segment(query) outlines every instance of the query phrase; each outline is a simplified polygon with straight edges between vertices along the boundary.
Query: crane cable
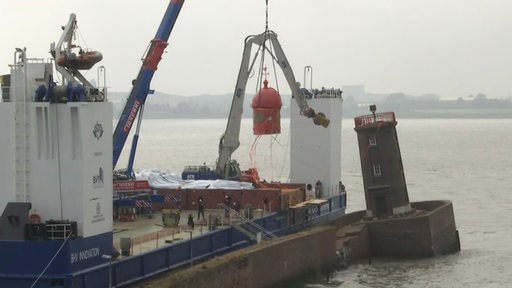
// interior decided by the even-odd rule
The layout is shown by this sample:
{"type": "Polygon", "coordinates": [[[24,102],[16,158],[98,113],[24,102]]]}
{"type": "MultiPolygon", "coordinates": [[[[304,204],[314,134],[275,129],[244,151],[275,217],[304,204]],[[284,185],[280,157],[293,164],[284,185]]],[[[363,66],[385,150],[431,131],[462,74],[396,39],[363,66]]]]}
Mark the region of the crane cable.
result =
{"type": "MultiPolygon", "coordinates": [[[[271,135],[268,154],[270,159],[271,173],[273,178],[274,176],[274,164],[272,160],[273,158],[273,144],[276,143],[280,146],[282,146],[278,139],[277,140],[277,135],[271,135]]],[[[273,57],[272,58],[272,68],[274,72],[275,89],[279,94],[279,84],[276,71],[277,71],[276,66],[275,56],[273,57]]],[[[269,30],[268,26],[269,18],[268,0],[265,0],[266,6],[266,13],[265,18],[266,16],[265,29],[265,33],[268,34],[269,30]]],[[[278,178],[279,177],[281,177],[283,172],[284,164],[287,161],[283,161],[283,165],[281,167],[278,178]]],[[[272,45],[270,45],[269,48],[269,53],[274,56],[274,50],[272,45]]]]}
{"type": "MultiPolygon", "coordinates": [[[[272,67],[273,71],[277,71],[276,68],[275,58],[273,50],[274,50],[271,41],[268,47],[266,45],[268,39],[269,31],[269,25],[268,0],[265,0],[266,7],[265,8],[265,38],[263,44],[258,48],[262,50],[261,53],[261,58],[259,68],[259,72],[257,76],[256,89],[256,93],[260,93],[261,91],[263,79],[266,79],[267,72],[267,68],[265,65],[265,56],[266,52],[271,54],[272,63],[272,67]]],[[[271,135],[270,143],[268,149],[267,153],[264,154],[270,158],[271,174],[272,179],[274,177],[274,173],[273,148],[274,144],[277,143],[280,147],[284,146],[278,140],[276,135],[271,135]]],[[[261,140],[261,135],[256,135],[253,140],[250,150],[250,167],[255,168],[255,162],[257,147],[258,142],[261,140]]],[[[277,73],[274,73],[274,78],[276,89],[279,94],[279,86],[278,82],[277,73]]],[[[284,160],[280,168],[278,173],[278,177],[281,177],[284,171],[284,163],[287,160],[284,160]]]]}
{"type": "Polygon", "coordinates": [[[265,0],[265,28],[264,32],[265,38],[262,46],[260,46],[260,49],[262,49],[262,55],[260,63],[258,79],[257,85],[257,91],[260,91],[261,87],[261,83],[263,79],[264,73],[266,73],[265,61],[266,47],[266,43],[268,39],[268,30],[269,32],[268,23],[268,0],[265,0]]]}
{"type": "MultiPolygon", "coordinates": [[[[269,31],[268,24],[269,15],[268,10],[268,0],[265,0],[266,4],[265,25],[265,35],[268,35],[269,31]]],[[[279,87],[276,73],[274,73],[274,74],[276,89],[279,93],[279,87]]],[[[273,47],[271,44],[269,48],[269,53],[273,55],[273,47]]],[[[272,61],[272,65],[275,72],[276,70],[276,61],[272,61]]],[[[274,59],[276,58],[272,57],[273,60],[276,60],[274,59]]]]}
{"type": "MultiPolygon", "coordinates": [[[[261,49],[261,56],[258,71],[255,88],[256,94],[260,93],[261,88],[261,84],[263,79],[264,70],[267,70],[264,68],[265,58],[265,52],[266,54],[265,44],[267,40],[268,26],[268,0],[265,0],[265,28],[264,32],[265,38],[262,45],[258,49],[255,55],[258,55],[261,49]]],[[[255,168],[255,161],[257,148],[257,144],[262,136],[260,135],[256,135],[253,140],[250,148],[249,157],[249,164],[251,168],[255,168]]]]}
{"type": "Polygon", "coordinates": [[[265,27],[265,31],[268,31],[268,0],[265,0],[266,4],[266,18],[265,27]]]}

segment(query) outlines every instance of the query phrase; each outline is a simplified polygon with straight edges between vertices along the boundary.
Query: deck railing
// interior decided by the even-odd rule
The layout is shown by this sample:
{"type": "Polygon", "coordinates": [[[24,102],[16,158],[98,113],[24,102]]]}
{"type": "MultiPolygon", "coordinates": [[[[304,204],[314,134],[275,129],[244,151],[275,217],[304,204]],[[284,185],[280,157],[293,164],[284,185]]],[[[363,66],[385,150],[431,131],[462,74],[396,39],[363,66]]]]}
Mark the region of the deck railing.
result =
{"type": "Polygon", "coordinates": [[[354,118],[355,126],[355,128],[358,128],[364,126],[372,125],[376,123],[380,123],[387,122],[391,123],[396,121],[396,120],[394,112],[386,112],[382,113],[378,113],[359,116],[354,118]]]}

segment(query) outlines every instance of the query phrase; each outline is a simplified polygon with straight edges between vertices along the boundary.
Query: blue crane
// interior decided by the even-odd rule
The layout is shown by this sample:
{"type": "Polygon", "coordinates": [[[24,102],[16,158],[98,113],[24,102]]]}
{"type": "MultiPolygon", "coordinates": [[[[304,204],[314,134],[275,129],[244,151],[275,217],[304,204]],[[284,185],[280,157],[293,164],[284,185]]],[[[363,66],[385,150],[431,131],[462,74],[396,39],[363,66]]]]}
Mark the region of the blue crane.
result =
{"type": "Polygon", "coordinates": [[[148,94],[153,93],[150,89],[150,83],[160,61],[163,53],[168,44],[167,41],[173,28],[183,4],[184,0],[170,0],[169,4],[155,36],[151,41],[145,57],[142,61],[142,66],[136,79],[134,80],[132,89],[117,123],[113,136],[113,167],[115,167],[138,113],[138,119],[137,128],[133,138],[126,175],[131,178],[135,153],[139,136],[140,123],[141,123],[144,105],[148,94]]]}

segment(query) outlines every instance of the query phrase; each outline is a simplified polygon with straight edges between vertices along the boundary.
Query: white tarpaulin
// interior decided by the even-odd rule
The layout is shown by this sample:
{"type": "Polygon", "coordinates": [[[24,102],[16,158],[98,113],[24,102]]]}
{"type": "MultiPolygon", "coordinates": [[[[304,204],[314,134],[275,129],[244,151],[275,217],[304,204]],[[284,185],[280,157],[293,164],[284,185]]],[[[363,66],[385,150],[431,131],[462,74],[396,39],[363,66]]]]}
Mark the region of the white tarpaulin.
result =
{"type": "Polygon", "coordinates": [[[136,179],[139,180],[147,180],[152,188],[164,188],[175,189],[179,187],[183,189],[254,189],[253,183],[245,182],[233,181],[217,179],[218,180],[182,180],[180,175],[159,170],[144,170],[135,173],[136,179]]]}

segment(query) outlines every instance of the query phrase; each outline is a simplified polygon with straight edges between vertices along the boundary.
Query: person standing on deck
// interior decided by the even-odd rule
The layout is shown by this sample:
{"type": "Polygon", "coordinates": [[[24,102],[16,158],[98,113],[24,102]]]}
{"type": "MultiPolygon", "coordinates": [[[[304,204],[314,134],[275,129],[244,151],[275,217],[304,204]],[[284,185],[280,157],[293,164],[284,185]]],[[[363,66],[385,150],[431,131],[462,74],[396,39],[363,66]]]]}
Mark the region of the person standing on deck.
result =
{"type": "Polygon", "coordinates": [[[188,228],[190,229],[194,229],[195,224],[194,221],[192,214],[191,212],[188,217],[188,228]]]}
{"type": "Polygon", "coordinates": [[[201,215],[202,217],[202,219],[205,220],[204,212],[205,206],[205,202],[202,196],[199,196],[198,201],[198,219],[199,221],[201,215]]]}
{"type": "Polygon", "coordinates": [[[240,210],[241,202],[239,198],[238,198],[234,201],[233,205],[237,215],[238,217],[240,210]]]}
{"type": "Polygon", "coordinates": [[[229,195],[225,194],[224,195],[224,202],[225,208],[224,206],[225,211],[225,215],[227,218],[229,211],[230,204],[231,200],[231,197],[229,195]]]}

